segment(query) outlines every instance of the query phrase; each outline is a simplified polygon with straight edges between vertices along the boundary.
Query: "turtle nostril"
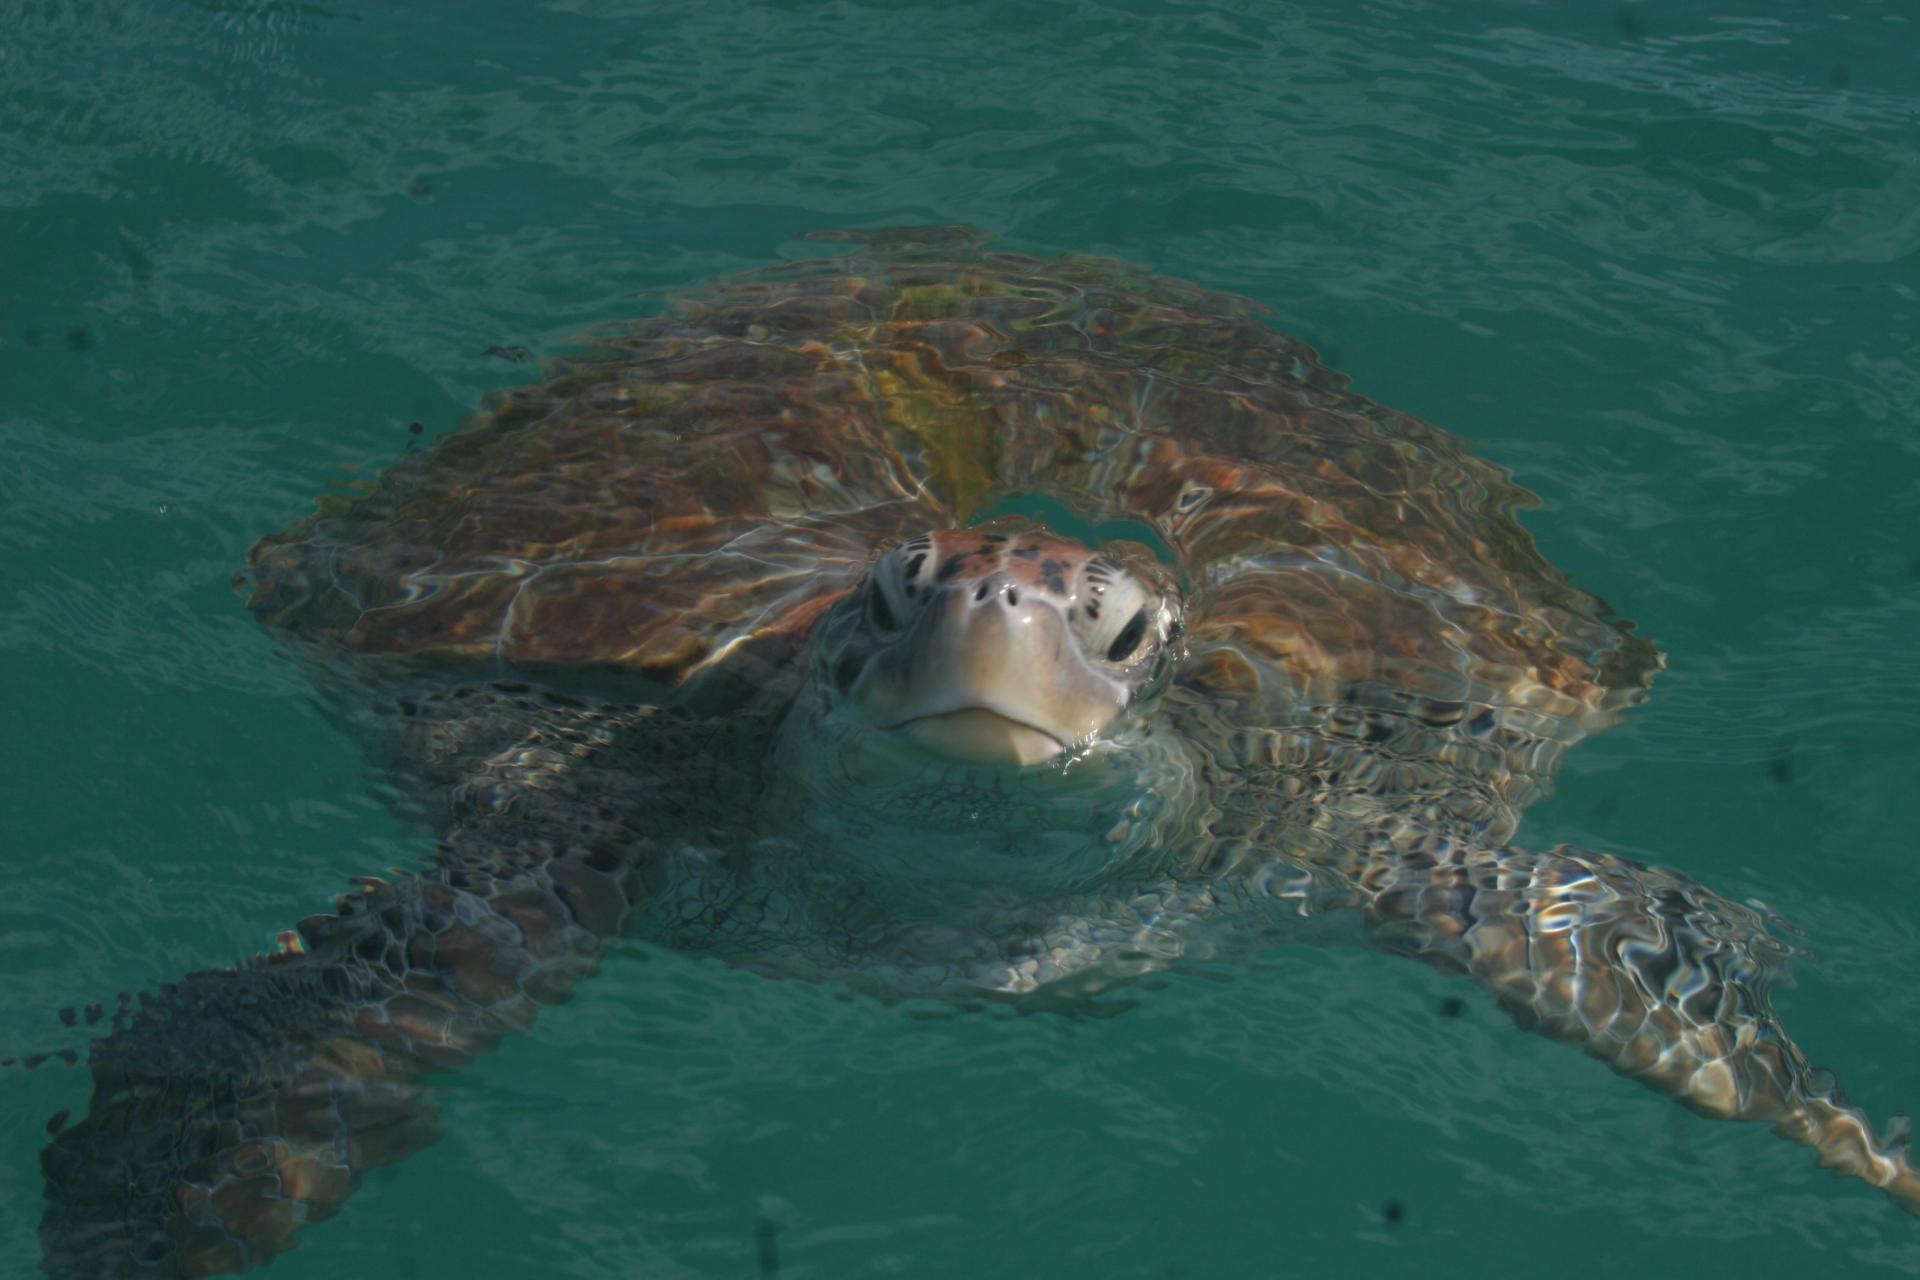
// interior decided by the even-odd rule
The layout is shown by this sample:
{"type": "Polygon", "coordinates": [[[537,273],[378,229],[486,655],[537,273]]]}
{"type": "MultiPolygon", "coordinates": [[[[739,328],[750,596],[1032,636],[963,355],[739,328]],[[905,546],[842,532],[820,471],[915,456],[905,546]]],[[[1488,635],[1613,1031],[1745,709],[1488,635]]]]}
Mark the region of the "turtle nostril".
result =
{"type": "Polygon", "coordinates": [[[984,581],[979,584],[974,594],[974,598],[977,602],[986,600],[989,590],[990,584],[984,581]]]}
{"type": "Polygon", "coordinates": [[[1020,597],[1017,588],[1009,587],[1006,593],[1006,602],[1009,607],[1018,606],[1020,597]]]}

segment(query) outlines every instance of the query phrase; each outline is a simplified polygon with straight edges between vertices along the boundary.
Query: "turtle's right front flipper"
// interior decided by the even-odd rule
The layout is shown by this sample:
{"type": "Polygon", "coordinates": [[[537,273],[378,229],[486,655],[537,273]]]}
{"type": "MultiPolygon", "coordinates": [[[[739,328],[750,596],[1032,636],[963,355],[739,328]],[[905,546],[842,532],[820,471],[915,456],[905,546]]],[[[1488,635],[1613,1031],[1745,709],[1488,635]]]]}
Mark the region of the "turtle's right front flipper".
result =
{"type": "Polygon", "coordinates": [[[583,898],[577,869],[557,863],[548,875],[526,874],[499,881],[490,895],[436,877],[376,886],[339,915],[304,921],[288,951],[233,970],[196,973],[162,990],[91,1048],[94,1093],[85,1119],[60,1134],[42,1155],[50,1204],[41,1227],[46,1269],[58,1276],[219,1274],[259,1265],[290,1246],[298,1226],[333,1215],[367,1169],[399,1160],[433,1139],[436,1125],[422,1077],[462,1065],[512,1032],[530,1028],[539,1006],[565,997],[598,960],[598,933],[590,926],[614,914],[604,899],[583,898]]]}
{"type": "Polygon", "coordinates": [[[1760,915],[1672,872],[1578,849],[1492,851],[1452,845],[1435,854],[1376,855],[1356,874],[1373,934],[1386,948],[1471,975],[1522,1025],[1578,1045],[1610,1066],[1714,1118],[1768,1121],[1777,1133],[1814,1148],[1825,1167],[1883,1188],[1909,1211],[1920,1215],[1920,1175],[1910,1159],[1904,1120],[1883,1140],[1875,1135],[1865,1116],[1809,1064],[1770,1008],[1767,992],[1787,953],[1760,915]]]}
{"type": "Polygon", "coordinates": [[[726,795],[730,727],[648,707],[612,712],[513,695],[467,696],[468,707],[514,701],[523,715],[519,742],[471,761],[463,784],[448,789],[449,809],[437,864],[421,875],[362,881],[333,914],[308,918],[283,939],[282,951],[231,970],[193,974],[145,1000],[90,1049],[94,1091],[87,1117],[58,1135],[42,1155],[49,1203],[42,1225],[43,1269],[61,1277],[211,1275],[257,1267],[291,1246],[298,1227],[333,1215],[367,1169],[400,1159],[431,1140],[436,1130],[425,1079],[465,1065],[507,1035],[529,1029],[541,1007],[567,998],[644,895],[661,831],[682,831],[706,796],[726,795]]]}

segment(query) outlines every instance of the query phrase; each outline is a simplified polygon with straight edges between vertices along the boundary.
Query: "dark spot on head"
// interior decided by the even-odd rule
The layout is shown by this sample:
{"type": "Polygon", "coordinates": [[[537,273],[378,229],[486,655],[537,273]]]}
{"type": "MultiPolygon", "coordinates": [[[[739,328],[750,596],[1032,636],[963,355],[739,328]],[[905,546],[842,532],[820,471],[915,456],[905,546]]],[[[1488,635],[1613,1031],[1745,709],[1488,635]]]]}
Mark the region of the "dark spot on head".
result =
{"type": "Polygon", "coordinates": [[[910,580],[916,576],[924,564],[926,557],[926,552],[917,552],[907,562],[903,571],[905,578],[910,580]]]}
{"type": "Polygon", "coordinates": [[[1036,545],[1030,545],[1015,550],[1012,554],[1017,558],[1025,560],[1031,560],[1037,558],[1040,554],[1040,548],[1036,545]]]}
{"type": "Polygon", "coordinates": [[[83,327],[75,327],[69,331],[66,337],[67,346],[74,351],[79,352],[88,350],[94,342],[90,331],[83,327]]]}
{"type": "Polygon", "coordinates": [[[983,542],[980,546],[975,549],[973,555],[983,558],[993,556],[995,548],[993,544],[983,542]]]}
{"type": "Polygon", "coordinates": [[[1407,1211],[1403,1202],[1396,1200],[1389,1200],[1383,1207],[1381,1212],[1383,1220],[1388,1226],[1398,1226],[1405,1220],[1407,1211]]]}
{"type": "Polygon", "coordinates": [[[1000,544],[1008,541],[1008,536],[1001,534],[985,534],[984,537],[987,542],[993,544],[1000,544]]]}
{"type": "Polygon", "coordinates": [[[1794,772],[1792,744],[1782,743],[1775,750],[1769,758],[1766,768],[1768,778],[1774,785],[1784,785],[1792,781],[1794,772]]]}
{"type": "Polygon", "coordinates": [[[1440,1011],[1443,1016],[1449,1018],[1458,1018],[1464,1015],[1467,1007],[1465,1001],[1458,997],[1447,997],[1441,1002],[1440,1011]]]}
{"type": "Polygon", "coordinates": [[[421,435],[425,431],[424,423],[418,420],[415,420],[408,423],[408,430],[410,435],[417,436],[421,435]]]}
{"type": "Polygon", "coordinates": [[[948,581],[959,572],[968,557],[963,553],[955,553],[947,557],[936,574],[936,580],[940,582],[948,581]]]}
{"type": "Polygon", "coordinates": [[[1850,68],[1845,63],[1836,63],[1830,68],[1829,77],[1830,84],[1834,87],[1843,89],[1849,87],[1851,80],[1850,68]]]}

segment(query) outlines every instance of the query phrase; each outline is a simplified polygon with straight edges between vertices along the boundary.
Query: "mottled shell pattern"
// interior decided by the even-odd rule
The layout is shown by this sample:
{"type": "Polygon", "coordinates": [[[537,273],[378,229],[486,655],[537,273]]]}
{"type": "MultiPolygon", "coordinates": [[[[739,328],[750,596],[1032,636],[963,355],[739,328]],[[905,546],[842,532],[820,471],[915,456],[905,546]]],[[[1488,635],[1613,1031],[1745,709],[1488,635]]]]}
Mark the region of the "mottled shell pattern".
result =
{"type": "Polygon", "coordinates": [[[520,665],[622,667],[674,686],[710,670],[786,663],[816,621],[886,547],[929,530],[965,526],[1019,501],[1047,501],[1096,527],[1113,520],[1150,528],[1188,594],[1185,687],[1200,694],[1280,706],[1335,703],[1368,689],[1432,703],[1524,709],[1534,734],[1566,745],[1641,697],[1660,656],[1544,561],[1513,516],[1531,497],[1440,429],[1358,396],[1305,345],[1271,329],[1257,304],[1102,258],[992,252],[965,229],[821,233],[845,252],[718,280],[676,298],[662,315],[594,333],[585,353],[553,364],[545,381],[499,395],[472,422],[390,467],[369,495],[333,505],[253,549],[254,608],[269,625],[330,651],[520,665]]]}

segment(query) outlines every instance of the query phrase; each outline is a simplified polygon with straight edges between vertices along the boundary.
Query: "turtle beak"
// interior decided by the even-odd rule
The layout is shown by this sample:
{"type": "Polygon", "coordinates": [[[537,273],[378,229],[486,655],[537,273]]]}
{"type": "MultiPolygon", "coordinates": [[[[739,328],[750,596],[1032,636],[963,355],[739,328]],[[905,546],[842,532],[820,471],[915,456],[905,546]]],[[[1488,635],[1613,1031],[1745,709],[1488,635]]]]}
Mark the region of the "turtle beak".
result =
{"type": "Polygon", "coordinates": [[[937,753],[970,763],[1024,765],[1039,764],[1061,753],[1067,744],[1045,731],[982,708],[968,708],[952,712],[923,716],[898,726],[912,741],[937,753]]]}
{"type": "Polygon", "coordinates": [[[900,732],[920,745],[950,757],[977,763],[1032,765],[1048,760],[1105,728],[1125,704],[1125,689],[1089,666],[1055,603],[1024,597],[996,574],[980,583],[944,591],[924,608],[897,642],[873,655],[851,691],[853,706],[871,725],[900,732]]]}

